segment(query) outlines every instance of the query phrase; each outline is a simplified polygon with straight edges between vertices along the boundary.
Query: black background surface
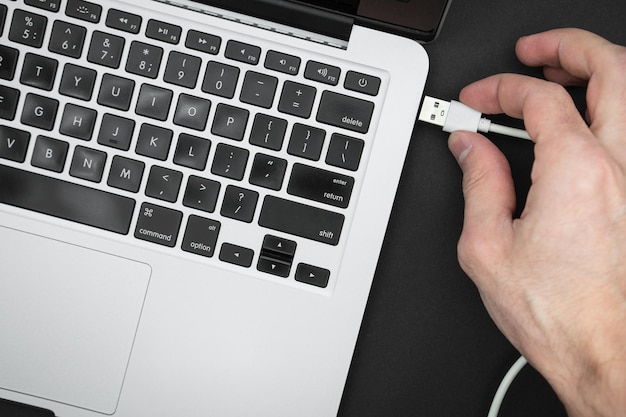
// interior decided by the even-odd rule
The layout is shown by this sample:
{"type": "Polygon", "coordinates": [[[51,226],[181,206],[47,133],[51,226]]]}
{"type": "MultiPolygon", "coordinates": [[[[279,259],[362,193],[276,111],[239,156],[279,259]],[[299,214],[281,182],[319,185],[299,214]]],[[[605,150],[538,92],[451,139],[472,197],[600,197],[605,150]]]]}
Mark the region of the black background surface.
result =
{"type": "MultiPolygon", "coordinates": [[[[503,376],[519,355],[494,325],[485,310],[476,289],[459,267],[456,256],[456,245],[462,226],[463,205],[460,170],[447,148],[447,135],[438,128],[417,122],[366,312],[339,415],[343,417],[393,416],[446,417],[486,417],[493,396],[503,376]]],[[[579,27],[593,31],[614,42],[626,45],[626,2],[619,0],[481,0],[454,0],[440,36],[426,47],[431,60],[430,73],[424,93],[447,100],[458,98],[459,91],[466,85],[483,77],[502,72],[521,73],[541,77],[541,71],[524,67],[514,55],[514,44],[520,36],[558,27],[579,27]]],[[[500,412],[500,417],[529,416],[566,416],[562,406],[549,386],[532,368],[526,367],[512,386],[500,412]]],[[[533,146],[525,141],[490,136],[510,160],[516,185],[520,211],[530,182],[529,178],[533,157],[533,146]]],[[[584,90],[571,91],[580,103],[584,90]]]]}

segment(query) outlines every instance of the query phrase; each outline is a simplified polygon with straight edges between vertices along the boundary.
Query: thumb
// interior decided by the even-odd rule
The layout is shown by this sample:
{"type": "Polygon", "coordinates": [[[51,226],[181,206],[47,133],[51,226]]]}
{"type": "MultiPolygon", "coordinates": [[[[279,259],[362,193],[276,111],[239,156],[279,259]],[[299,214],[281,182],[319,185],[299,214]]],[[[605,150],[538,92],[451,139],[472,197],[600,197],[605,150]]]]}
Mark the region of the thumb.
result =
{"type": "Polygon", "coordinates": [[[499,255],[512,237],[512,217],[516,202],[513,182],[508,162],[505,157],[493,143],[478,133],[458,131],[451,134],[448,142],[449,148],[457,160],[463,172],[463,190],[465,201],[464,225],[458,249],[460,264],[472,278],[481,274],[481,266],[498,262],[499,255]]]}

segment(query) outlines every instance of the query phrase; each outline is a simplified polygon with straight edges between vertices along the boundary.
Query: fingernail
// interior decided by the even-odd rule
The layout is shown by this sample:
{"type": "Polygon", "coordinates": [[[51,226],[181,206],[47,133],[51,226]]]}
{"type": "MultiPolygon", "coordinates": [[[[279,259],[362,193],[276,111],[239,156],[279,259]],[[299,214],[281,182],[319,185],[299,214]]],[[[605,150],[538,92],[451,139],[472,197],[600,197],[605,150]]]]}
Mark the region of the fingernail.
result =
{"type": "Polygon", "coordinates": [[[448,145],[449,149],[456,159],[460,166],[465,158],[466,158],[472,147],[471,140],[470,142],[469,137],[462,132],[454,132],[449,136],[448,145]]]}

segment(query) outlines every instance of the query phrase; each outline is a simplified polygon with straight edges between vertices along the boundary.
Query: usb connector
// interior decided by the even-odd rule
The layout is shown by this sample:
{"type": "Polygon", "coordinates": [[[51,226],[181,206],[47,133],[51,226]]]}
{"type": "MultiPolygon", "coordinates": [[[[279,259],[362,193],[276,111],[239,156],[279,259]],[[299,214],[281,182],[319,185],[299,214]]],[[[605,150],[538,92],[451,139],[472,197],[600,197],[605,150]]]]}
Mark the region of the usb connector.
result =
{"type": "Polygon", "coordinates": [[[513,128],[492,123],[489,119],[483,117],[481,113],[464,104],[454,100],[449,102],[429,96],[425,96],[419,116],[419,120],[428,123],[441,126],[443,131],[450,132],[461,130],[486,133],[491,132],[523,139],[531,140],[528,134],[525,130],[513,128]]]}

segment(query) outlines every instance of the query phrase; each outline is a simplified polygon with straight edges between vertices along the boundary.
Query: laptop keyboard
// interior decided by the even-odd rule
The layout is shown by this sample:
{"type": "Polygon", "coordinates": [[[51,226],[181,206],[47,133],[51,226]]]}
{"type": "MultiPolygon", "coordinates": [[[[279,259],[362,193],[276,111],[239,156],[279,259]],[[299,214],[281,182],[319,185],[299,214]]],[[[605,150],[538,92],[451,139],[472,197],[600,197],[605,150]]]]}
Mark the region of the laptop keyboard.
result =
{"type": "Polygon", "coordinates": [[[326,288],[340,262],[343,235],[347,232],[372,140],[371,132],[384,76],[305,51],[301,54],[286,46],[276,45],[191,22],[181,24],[162,21],[164,14],[126,7],[122,10],[80,0],[12,0],[0,7],[0,203],[89,226],[123,239],[199,260],[247,270],[264,277],[283,277],[303,285],[326,288]]]}

